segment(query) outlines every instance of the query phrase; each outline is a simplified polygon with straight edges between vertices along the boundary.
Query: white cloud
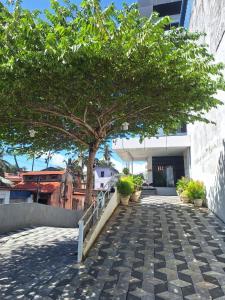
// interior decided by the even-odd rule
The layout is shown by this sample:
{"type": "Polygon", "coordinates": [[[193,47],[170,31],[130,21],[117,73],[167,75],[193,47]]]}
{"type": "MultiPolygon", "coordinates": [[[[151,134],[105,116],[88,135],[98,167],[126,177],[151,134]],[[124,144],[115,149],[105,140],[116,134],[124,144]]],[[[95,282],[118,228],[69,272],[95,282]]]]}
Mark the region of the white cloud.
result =
{"type": "Polygon", "coordinates": [[[123,172],[122,171],[125,166],[126,165],[117,160],[113,158],[111,158],[111,162],[112,162],[116,170],[118,170],[119,172],[123,172]]]}
{"type": "Polygon", "coordinates": [[[140,163],[134,162],[133,166],[134,174],[145,173],[146,171],[146,163],[140,163]]]}
{"type": "MultiPolygon", "coordinates": [[[[144,163],[134,162],[133,165],[133,172],[134,174],[145,173],[146,171],[146,163],[144,163]]],[[[119,172],[122,172],[123,168],[126,167],[126,163],[125,162],[121,162],[113,158],[111,158],[111,160],[115,167],[119,172]]]]}
{"type": "Polygon", "coordinates": [[[66,160],[65,156],[64,156],[61,154],[54,154],[52,157],[52,159],[50,161],[51,164],[58,166],[64,167],[66,166],[65,161],[66,160]]]}
{"type": "MultiPolygon", "coordinates": [[[[53,154],[50,160],[49,165],[50,166],[55,166],[64,167],[66,166],[65,162],[66,158],[64,155],[57,153],[55,154],[53,154]]],[[[47,154],[45,154],[41,156],[41,159],[45,160],[47,158],[47,154]]]]}

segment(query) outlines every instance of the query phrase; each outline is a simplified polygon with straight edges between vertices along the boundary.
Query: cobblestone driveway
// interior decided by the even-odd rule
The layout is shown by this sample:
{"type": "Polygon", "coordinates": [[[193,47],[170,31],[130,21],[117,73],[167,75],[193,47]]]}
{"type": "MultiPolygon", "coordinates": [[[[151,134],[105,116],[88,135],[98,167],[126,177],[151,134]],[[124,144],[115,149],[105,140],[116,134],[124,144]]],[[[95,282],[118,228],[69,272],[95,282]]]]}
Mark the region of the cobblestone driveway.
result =
{"type": "Polygon", "coordinates": [[[225,299],[225,226],[215,216],[204,209],[195,209],[191,206],[179,204],[176,197],[158,197],[154,196],[143,199],[141,204],[131,205],[127,208],[119,207],[104,230],[85,262],[80,266],[76,265],[74,255],[74,232],[63,231],[63,233],[49,239],[47,235],[37,234],[38,229],[21,238],[10,239],[1,248],[0,270],[1,274],[0,289],[2,293],[0,299],[8,299],[7,295],[13,299],[72,299],[145,299],[169,299],[173,300],[180,299],[225,299]],[[27,242],[33,236],[31,245],[27,242]]]}

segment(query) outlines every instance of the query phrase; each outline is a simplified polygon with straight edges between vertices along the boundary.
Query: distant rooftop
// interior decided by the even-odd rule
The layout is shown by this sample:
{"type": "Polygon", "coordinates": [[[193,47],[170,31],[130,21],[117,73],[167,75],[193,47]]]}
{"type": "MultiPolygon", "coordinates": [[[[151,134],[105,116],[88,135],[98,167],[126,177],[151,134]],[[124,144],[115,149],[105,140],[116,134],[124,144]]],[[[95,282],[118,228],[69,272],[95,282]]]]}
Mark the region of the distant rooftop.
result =
{"type": "Polygon", "coordinates": [[[35,176],[48,175],[61,175],[65,174],[66,170],[61,170],[63,171],[32,171],[21,174],[24,176],[30,176],[35,175],[33,176],[37,175],[35,176]]]}

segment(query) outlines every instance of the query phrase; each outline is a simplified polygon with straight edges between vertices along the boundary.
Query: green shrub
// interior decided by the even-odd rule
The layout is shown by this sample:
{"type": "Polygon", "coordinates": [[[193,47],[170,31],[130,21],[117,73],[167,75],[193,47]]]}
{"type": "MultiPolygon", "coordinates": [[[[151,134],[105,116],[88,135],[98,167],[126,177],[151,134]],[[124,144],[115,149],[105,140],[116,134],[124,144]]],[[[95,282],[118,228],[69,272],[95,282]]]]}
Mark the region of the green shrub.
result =
{"type": "Polygon", "coordinates": [[[202,199],[204,200],[206,196],[206,192],[205,187],[203,182],[195,180],[191,180],[188,184],[187,188],[187,192],[188,196],[191,200],[198,199],[202,199]]]}
{"type": "Polygon", "coordinates": [[[128,168],[124,168],[123,170],[123,174],[128,175],[130,174],[130,172],[128,168]]]}
{"type": "Polygon", "coordinates": [[[189,191],[185,190],[180,194],[180,196],[185,198],[189,198],[188,192],[189,191]]]}
{"type": "Polygon", "coordinates": [[[143,183],[143,179],[142,176],[138,175],[134,175],[132,176],[133,178],[134,187],[135,191],[139,191],[141,188],[143,183]]]}
{"type": "Polygon", "coordinates": [[[176,186],[176,190],[178,195],[181,195],[182,192],[186,190],[189,183],[191,179],[190,179],[187,177],[182,177],[182,178],[178,180],[176,186]]]}
{"type": "Polygon", "coordinates": [[[131,176],[127,176],[125,177],[121,177],[118,182],[117,184],[117,188],[119,193],[124,196],[128,196],[132,194],[134,191],[134,184],[131,176]]]}

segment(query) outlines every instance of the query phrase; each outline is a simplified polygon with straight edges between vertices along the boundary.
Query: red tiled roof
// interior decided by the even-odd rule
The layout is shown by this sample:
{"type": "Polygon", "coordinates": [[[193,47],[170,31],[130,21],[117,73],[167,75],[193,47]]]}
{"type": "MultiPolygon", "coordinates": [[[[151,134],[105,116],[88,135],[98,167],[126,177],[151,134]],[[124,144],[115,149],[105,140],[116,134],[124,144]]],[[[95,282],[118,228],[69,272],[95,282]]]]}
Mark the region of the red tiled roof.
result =
{"type": "Polygon", "coordinates": [[[13,182],[21,182],[22,181],[22,177],[19,173],[18,175],[11,173],[5,173],[5,178],[13,182]]]}
{"type": "MultiPolygon", "coordinates": [[[[50,193],[54,192],[56,188],[60,187],[60,182],[40,182],[39,185],[39,192],[44,193],[50,193]]],[[[19,190],[37,191],[37,190],[38,183],[32,182],[23,182],[25,183],[20,183],[16,185],[15,185],[14,189],[19,190]]]]}
{"type": "Polygon", "coordinates": [[[32,171],[21,174],[24,176],[30,176],[35,175],[33,176],[38,175],[36,176],[43,175],[61,175],[65,174],[66,171],[64,170],[60,171],[32,171]]]}

